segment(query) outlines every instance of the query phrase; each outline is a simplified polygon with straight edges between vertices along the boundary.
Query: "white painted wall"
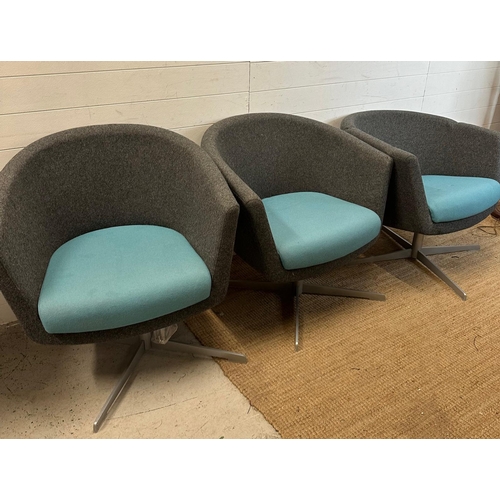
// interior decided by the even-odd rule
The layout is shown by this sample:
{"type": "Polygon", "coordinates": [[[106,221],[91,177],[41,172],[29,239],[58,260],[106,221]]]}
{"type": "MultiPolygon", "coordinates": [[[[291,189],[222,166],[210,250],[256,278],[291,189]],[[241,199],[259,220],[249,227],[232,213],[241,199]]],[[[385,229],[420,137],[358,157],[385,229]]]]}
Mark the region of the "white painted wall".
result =
{"type": "MultiPolygon", "coordinates": [[[[143,123],[174,130],[199,144],[204,131],[213,123],[225,117],[250,112],[274,111],[297,114],[338,126],[345,115],[359,110],[374,109],[404,109],[438,114],[500,131],[500,67],[497,61],[452,62],[422,61],[400,62],[223,62],[129,62],[0,62],[0,170],[21,149],[35,140],[53,132],[84,125],[111,123],[143,123]]],[[[16,320],[2,296],[0,295],[0,324],[16,320]]]]}

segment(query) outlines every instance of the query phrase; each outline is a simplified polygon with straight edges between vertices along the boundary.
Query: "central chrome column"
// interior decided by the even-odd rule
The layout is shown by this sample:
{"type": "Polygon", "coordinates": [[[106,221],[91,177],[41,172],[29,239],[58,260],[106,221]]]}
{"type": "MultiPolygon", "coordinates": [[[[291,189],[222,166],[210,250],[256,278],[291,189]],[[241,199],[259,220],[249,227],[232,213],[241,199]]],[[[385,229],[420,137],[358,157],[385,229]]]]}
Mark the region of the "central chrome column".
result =
{"type": "Polygon", "coordinates": [[[421,249],[423,245],[424,235],[419,233],[414,233],[414,235],[411,250],[411,258],[416,259],[418,258],[418,254],[421,249]]]}

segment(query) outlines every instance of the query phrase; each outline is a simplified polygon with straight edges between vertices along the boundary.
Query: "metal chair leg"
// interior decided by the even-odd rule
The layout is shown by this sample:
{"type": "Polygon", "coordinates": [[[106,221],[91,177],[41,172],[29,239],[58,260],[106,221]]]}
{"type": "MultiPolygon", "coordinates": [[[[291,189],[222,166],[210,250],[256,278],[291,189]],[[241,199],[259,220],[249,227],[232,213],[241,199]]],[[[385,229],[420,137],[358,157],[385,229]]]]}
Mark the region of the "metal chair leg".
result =
{"type": "Polygon", "coordinates": [[[420,251],[422,253],[427,256],[434,255],[467,251],[476,251],[480,249],[480,245],[448,246],[432,246],[424,247],[422,246],[424,235],[415,232],[412,244],[392,230],[383,225],[382,231],[396,243],[404,248],[401,250],[385,254],[374,256],[359,259],[356,263],[370,263],[382,261],[393,260],[411,257],[416,258],[416,252],[420,251]]]}
{"type": "Polygon", "coordinates": [[[300,281],[296,283],[295,300],[295,321],[296,325],[295,332],[295,351],[298,351],[299,347],[299,320],[300,322],[299,308],[300,296],[303,292],[303,283],[304,282],[300,281]]]}
{"type": "MultiPolygon", "coordinates": [[[[323,295],[343,297],[360,298],[371,300],[386,301],[385,295],[380,293],[354,290],[305,283],[301,280],[294,283],[282,284],[283,283],[244,281],[230,282],[230,287],[233,282],[237,288],[244,288],[252,290],[264,290],[278,292],[289,291],[293,294],[295,306],[295,351],[299,351],[300,313],[300,296],[304,294],[323,295]]],[[[169,349],[169,344],[172,348],[174,343],[170,342],[161,348],[169,349]]],[[[404,252],[410,252],[410,250],[404,250],[404,252]]],[[[232,361],[242,362],[235,359],[232,361]]]]}
{"type": "Polygon", "coordinates": [[[417,258],[419,262],[420,262],[437,276],[445,283],[454,290],[454,291],[461,299],[465,301],[467,297],[466,293],[454,282],[437,266],[421,252],[418,252],[417,258]]]}
{"type": "Polygon", "coordinates": [[[419,233],[414,233],[413,240],[411,244],[406,240],[390,229],[383,225],[382,231],[395,241],[399,245],[405,249],[389,253],[371,257],[358,259],[355,263],[369,263],[406,258],[410,258],[418,261],[426,267],[450,287],[454,290],[454,291],[462,300],[466,300],[467,296],[465,292],[454,282],[437,266],[428,258],[428,256],[467,251],[476,251],[480,249],[480,245],[448,246],[434,246],[424,247],[423,244],[424,235],[419,233]]]}
{"type": "Polygon", "coordinates": [[[371,263],[383,261],[395,260],[407,258],[411,257],[411,249],[405,249],[385,254],[357,259],[355,262],[356,264],[363,263],[371,263]]]}
{"type": "Polygon", "coordinates": [[[444,254],[449,253],[454,253],[466,251],[477,251],[481,249],[479,245],[465,245],[463,246],[441,246],[421,247],[420,252],[427,256],[432,255],[444,254]]]}
{"type": "Polygon", "coordinates": [[[317,285],[305,283],[303,286],[303,292],[301,293],[308,294],[325,295],[332,296],[345,297],[369,299],[370,300],[385,301],[386,299],[385,295],[380,293],[363,291],[348,289],[339,288],[317,285]]]}
{"type": "Polygon", "coordinates": [[[93,432],[97,433],[105,420],[111,408],[116,401],[126,385],[145,352],[150,349],[165,351],[180,352],[211,357],[216,357],[239,363],[247,363],[247,359],[245,355],[233,352],[202,346],[193,345],[170,341],[164,343],[164,336],[161,331],[154,331],[158,334],[156,337],[157,342],[152,341],[152,334],[150,333],[141,336],[139,345],[134,356],[129,365],[116,384],[99,413],[93,425],[93,432]]]}
{"type": "Polygon", "coordinates": [[[93,424],[93,432],[97,434],[109,411],[121,393],[131,376],[145,352],[149,340],[142,338],[139,346],[134,356],[129,365],[116,384],[93,424]]]}
{"type": "Polygon", "coordinates": [[[412,244],[404,238],[394,231],[386,226],[382,226],[382,231],[392,239],[399,245],[404,249],[408,249],[412,247],[412,244]]]}
{"type": "Polygon", "coordinates": [[[227,351],[209,347],[188,344],[172,341],[170,341],[165,344],[154,344],[153,350],[157,350],[175,352],[179,352],[210,357],[214,357],[224,359],[238,363],[247,363],[247,359],[245,355],[238,353],[227,351]]]}

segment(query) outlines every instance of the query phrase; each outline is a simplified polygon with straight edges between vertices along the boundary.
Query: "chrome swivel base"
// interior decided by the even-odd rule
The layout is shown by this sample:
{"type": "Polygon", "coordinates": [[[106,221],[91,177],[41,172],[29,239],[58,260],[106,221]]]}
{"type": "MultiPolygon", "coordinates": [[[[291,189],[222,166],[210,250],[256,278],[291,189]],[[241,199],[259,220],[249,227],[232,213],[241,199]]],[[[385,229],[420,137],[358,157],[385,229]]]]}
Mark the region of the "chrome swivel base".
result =
{"type": "Polygon", "coordinates": [[[404,249],[390,253],[371,257],[359,259],[358,262],[369,263],[407,258],[410,258],[419,262],[431,271],[450,287],[451,287],[458,296],[464,300],[468,299],[466,293],[454,282],[437,266],[427,257],[433,255],[480,250],[480,245],[456,246],[438,246],[424,247],[423,244],[424,235],[419,233],[414,233],[413,242],[411,243],[384,225],[382,231],[404,249]]]}
{"type": "Polygon", "coordinates": [[[381,301],[385,301],[385,295],[373,292],[369,292],[347,289],[316,285],[299,281],[291,283],[279,283],[251,281],[242,281],[232,280],[228,285],[233,288],[240,288],[276,292],[284,292],[294,296],[295,300],[295,350],[297,351],[299,347],[299,300],[301,295],[306,294],[359,298],[381,301]]]}
{"type": "Polygon", "coordinates": [[[198,345],[193,345],[170,341],[169,338],[176,330],[175,328],[171,334],[167,333],[170,327],[158,330],[154,330],[153,334],[149,333],[139,336],[140,342],[134,356],[129,365],[116,384],[97,417],[93,425],[93,433],[98,432],[110,410],[124,388],[145,352],[149,350],[161,351],[180,352],[197,355],[220,358],[239,363],[247,363],[247,358],[242,354],[236,353],[198,345]]]}

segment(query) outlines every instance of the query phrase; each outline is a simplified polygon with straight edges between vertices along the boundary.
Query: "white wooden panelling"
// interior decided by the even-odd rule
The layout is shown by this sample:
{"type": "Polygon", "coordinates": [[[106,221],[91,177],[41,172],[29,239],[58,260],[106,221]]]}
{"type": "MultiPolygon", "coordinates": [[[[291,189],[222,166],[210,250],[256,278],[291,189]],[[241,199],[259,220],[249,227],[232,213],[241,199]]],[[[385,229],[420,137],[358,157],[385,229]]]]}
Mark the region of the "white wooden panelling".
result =
{"type": "Polygon", "coordinates": [[[493,123],[500,122],[500,104],[497,104],[494,108],[493,106],[493,111],[491,114],[491,123],[493,123]]]}
{"type": "Polygon", "coordinates": [[[441,113],[441,116],[444,116],[460,122],[468,123],[480,126],[488,126],[492,121],[496,107],[494,105],[489,107],[484,107],[452,112],[441,113]]]}
{"type": "Polygon", "coordinates": [[[0,114],[48,110],[116,103],[123,103],[231,93],[248,91],[248,63],[236,63],[234,64],[208,65],[132,70],[77,73],[8,78],[0,78],[0,114]]]}
{"type": "Polygon", "coordinates": [[[0,115],[0,149],[18,148],[23,147],[46,135],[62,130],[80,126],[110,123],[142,123],[171,129],[209,124],[229,116],[246,113],[248,108],[248,93],[243,93],[222,95],[125,104],[90,107],[31,113],[0,115]]]}
{"type": "Polygon", "coordinates": [[[496,61],[431,61],[429,68],[429,73],[435,73],[454,72],[461,71],[482,69],[487,68],[497,68],[498,62],[496,61]]]}
{"type": "Polygon", "coordinates": [[[1,150],[0,151],[0,170],[2,170],[7,163],[23,148],[15,148],[17,149],[1,150]]]}
{"type": "Polygon", "coordinates": [[[490,129],[493,130],[500,132],[500,122],[495,122],[490,125],[490,129]]]}
{"type": "Polygon", "coordinates": [[[200,126],[182,128],[176,129],[169,129],[184,136],[196,143],[197,145],[201,145],[201,141],[204,133],[209,128],[211,124],[208,124],[200,126]]]}
{"type": "Polygon", "coordinates": [[[250,106],[250,112],[270,112],[301,113],[339,107],[395,100],[422,96],[424,91],[426,75],[414,76],[354,82],[276,90],[256,92],[251,93],[250,106]]]}
{"type": "Polygon", "coordinates": [[[0,77],[11,76],[36,75],[63,73],[128,69],[135,69],[159,67],[163,67],[186,66],[216,64],[224,63],[226,61],[0,61],[0,77]]]}
{"type": "Polygon", "coordinates": [[[426,86],[426,95],[446,94],[452,92],[459,92],[477,89],[486,89],[499,86],[498,75],[498,68],[483,69],[448,73],[430,74],[429,73],[426,86]]]}
{"type": "Polygon", "coordinates": [[[500,87],[493,87],[489,89],[480,89],[462,92],[456,92],[429,96],[425,96],[423,103],[422,111],[429,113],[439,114],[447,112],[451,112],[495,105],[498,101],[500,87]]]}
{"type": "Polygon", "coordinates": [[[325,110],[316,111],[304,113],[299,113],[299,115],[317,120],[334,126],[339,127],[341,122],[344,117],[350,114],[361,111],[381,109],[420,111],[422,101],[422,97],[405,99],[394,101],[389,101],[377,103],[343,107],[325,110]]]}
{"type": "Polygon", "coordinates": [[[251,91],[255,91],[328,84],[344,82],[427,74],[428,62],[351,62],[341,61],[339,62],[273,62],[251,63],[251,91]]]}

